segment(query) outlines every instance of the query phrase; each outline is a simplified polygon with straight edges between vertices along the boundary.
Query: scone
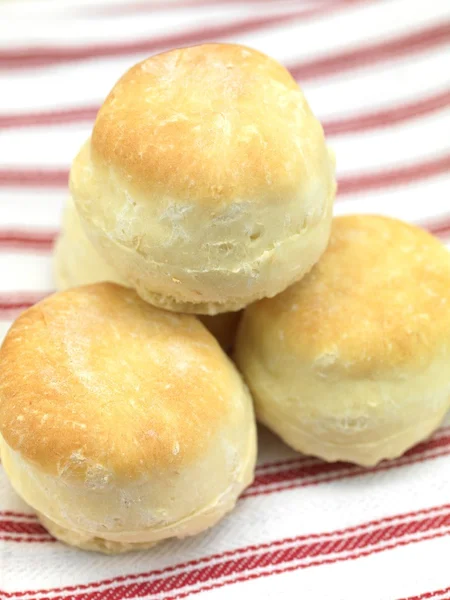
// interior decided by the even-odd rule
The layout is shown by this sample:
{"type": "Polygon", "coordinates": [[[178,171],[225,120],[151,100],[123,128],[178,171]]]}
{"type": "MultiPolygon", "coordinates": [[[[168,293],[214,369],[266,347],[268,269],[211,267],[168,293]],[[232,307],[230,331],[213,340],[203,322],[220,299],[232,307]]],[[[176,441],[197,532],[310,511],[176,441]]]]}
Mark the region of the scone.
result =
{"type": "Polygon", "coordinates": [[[396,220],[379,216],[346,216],[334,219],[329,247],[319,262],[305,278],[275,298],[258,302],[245,311],[236,342],[236,360],[254,396],[257,418],[278,434],[294,449],[332,461],[342,460],[371,466],[383,459],[396,457],[427,436],[439,425],[450,404],[450,254],[439,241],[421,229],[396,220]]]}
{"type": "Polygon", "coordinates": [[[128,287],[127,282],[119,276],[115,269],[96,251],[83,229],[80,219],[72,199],[68,198],[64,209],[60,233],[56,241],[54,252],[53,271],[57,290],[61,291],[74,287],[105,281],[116,283],[128,287]]]}
{"type": "Polygon", "coordinates": [[[240,492],[252,481],[256,449],[255,426],[251,398],[238,372],[211,335],[196,317],[159,310],[141,300],[134,291],[109,282],[72,289],[49,297],[22,314],[9,331],[0,352],[0,441],[3,467],[17,493],[37,511],[45,527],[60,540],[86,549],[115,552],[146,547],[166,538],[194,535],[213,525],[233,507],[240,492]]]}
{"type": "MultiPolygon", "coordinates": [[[[54,254],[54,274],[57,290],[65,290],[72,287],[105,281],[115,282],[127,286],[127,284],[114,269],[97,251],[87,237],[84,231],[72,199],[68,198],[64,211],[61,232],[56,242],[54,254]]],[[[204,315],[199,315],[200,319],[208,329],[216,338],[225,351],[230,351],[234,342],[238,324],[241,316],[241,311],[218,314],[214,316],[204,315]]]]}
{"type": "Polygon", "coordinates": [[[286,69],[262,53],[234,44],[208,44],[169,51],[149,58],[130,69],[114,87],[98,113],[92,135],[73,162],[70,177],[71,192],[90,240],[121,277],[147,301],[173,311],[212,314],[238,310],[259,298],[274,296],[308,272],[323,252],[328,242],[335,189],[334,160],[326,146],[322,126],[312,113],[298,85],[286,69]]]}

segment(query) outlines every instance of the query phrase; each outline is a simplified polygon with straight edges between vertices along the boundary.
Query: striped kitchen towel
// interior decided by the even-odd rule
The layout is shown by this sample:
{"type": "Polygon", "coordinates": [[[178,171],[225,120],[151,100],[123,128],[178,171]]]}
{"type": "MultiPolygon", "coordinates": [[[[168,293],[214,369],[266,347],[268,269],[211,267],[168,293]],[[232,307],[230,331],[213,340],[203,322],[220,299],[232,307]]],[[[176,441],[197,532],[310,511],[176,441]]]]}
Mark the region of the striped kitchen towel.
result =
{"type": "MultiPolygon", "coordinates": [[[[71,159],[88,136],[99,105],[119,76],[135,62],[168,48],[210,41],[235,41],[260,49],[284,63],[300,82],[313,109],[324,124],[328,139],[336,154],[339,186],[335,213],[374,212],[395,216],[422,225],[450,244],[450,1],[444,0],[143,0],[128,2],[121,0],[2,0],[0,4],[0,334],[1,338],[18,313],[52,291],[51,252],[67,192],[67,176],[71,159]]],[[[448,418],[439,432],[401,457],[368,470],[342,463],[330,464],[295,454],[265,429],[260,431],[259,458],[254,484],[243,494],[235,511],[216,527],[198,537],[164,542],[150,551],[112,557],[81,552],[56,542],[39,524],[29,508],[15,496],[0,468],[0,600],[115,600],[140,598],[162,600],[200,597],[213,600],[233,598],[328,600],[450,599],[450,422],[448,418]]]]}

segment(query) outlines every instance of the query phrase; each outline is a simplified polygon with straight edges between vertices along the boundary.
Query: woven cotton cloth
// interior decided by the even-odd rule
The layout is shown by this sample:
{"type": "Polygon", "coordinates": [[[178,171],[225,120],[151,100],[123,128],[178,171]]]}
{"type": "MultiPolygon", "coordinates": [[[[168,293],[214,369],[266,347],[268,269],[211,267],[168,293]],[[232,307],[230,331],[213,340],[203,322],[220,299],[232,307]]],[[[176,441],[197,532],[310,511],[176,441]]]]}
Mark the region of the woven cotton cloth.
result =
{"type": "MultiPolygon", "coordinates": [[[[153,53],[174,47],[215,40],[241,42],[263,51],[284,63],[299,81],[336,154],[339,185],[335,213],[363,212],[382,213],[422,225],[446,241],[450,241],[450,6],[449,0],[247,0],[161,0],[133,2],[98,0],[2,1],[0,8],[0,337],[18,313],[52,291],[51,253],[67,191],[67,175],[71,160],[90,132],[97,109],[119,76],[131,65],[153,53]]],[[[196,537],[162,543],[149,551],[111,557],[83,552],[56,542],[39,524],[29,508],[16,497],[0,467],[0,599],[104,600],[204,598],[208,600],[228,599],[381,600],[450,598],[450,421],[429,440],[413,448],[405,456],[368,470],[342,463],[330,464],[294,453],[265,429],[260,431],[258,465],[254,482],[239,500],[236,509],[216,527],[196,537]]]]}

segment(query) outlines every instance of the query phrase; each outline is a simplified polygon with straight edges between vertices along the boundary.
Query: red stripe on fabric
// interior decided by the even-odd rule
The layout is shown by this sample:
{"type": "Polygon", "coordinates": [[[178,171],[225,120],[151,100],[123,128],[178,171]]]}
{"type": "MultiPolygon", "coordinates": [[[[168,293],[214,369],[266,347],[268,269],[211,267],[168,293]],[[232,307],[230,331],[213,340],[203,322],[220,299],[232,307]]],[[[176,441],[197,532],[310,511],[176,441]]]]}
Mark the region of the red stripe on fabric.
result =
{"type": "MultiPolygon", "coordinates": [[[[134,575],[135,582],[100,590],[82,591],[82,586],[74,586],[60,589],[60,591],[77,591],[70,597],[79,600],[99,600],[106,597],[110,600],[122,598],[141,597],[152,594],[165,593],[178,590],[193,585],[205,584],[228,575],[238,575],[245,572],[271,566],[278,566],[286,563],[318,557],[328,557],[334,554],[339,555],[327,560],[349,560],[347,553],[360,550],[394,540],[393,546],[420,541],[420,539],[401,539],[413,535],[424,534],[434,530],[434,535],[449,535],[450,531],[440,532],[435,530],[450,527],[450,510],[446,504],[445,513],[417,516],[408,521],[393,523],[383,524],[380,528],[350,534],[346,531],[345,537],[336,537],[336,532],[332,533],[333,538],[310,542],[300,538],[294,538],[295,546],[283,547],[291,541],[279,540],[273,543],[256,546],[258,553],[248,554],[234,558],[229,557],[221,562],[212,563],[180,573],[175,573],[167,576],[168,570],[163,571],[163,576],[140,582],[135,580],[147,575],[134,575]]],[[[312,563],[296,564],[294,568],[307,568],[316,564],[312,563]]],[[[52,596],[53,600],[62,600],[68,597],[63,595],[52,596]]],[[[108,585],[104,582],[98,582],[97,586],[108,585]]],[[[370,549],[384,551],[385,547],[370,549]]],[[[434,513],[444,509],[435,507],[434,513]]],[[[20,595],[43,592],[25,592],[20,595]]],[[[45,592],[57,593],[56,589],[45,592]]],[[[326,558],[318,561],[321,565],[326,558]]],[[[113,578],[110,583],[118,583],[113,578]]],[[[366,529],[371,526],[366,524],[366,529]]],[[[6,596],[11,597],[13,593],[6,596]]]]}
{"type": "MultiPolygon", "coordinates": [[[[357,193],[373,189],[399,186],[446,173],[450,167],[450,154],[441,157],[406,166],[373,173],[349,175],[340,177],[338,183],[338,201],[340,196],[357,193]]],[[[61,169],[42,170],[38,169],[6,169],[0,171],[0,186],[13,187],[39,187],[56,188],[67,187],[69,170],[61,169]]]]}
{"type": "Polygon", "coordinates": [[[419,595],[411,596],[399,600],[427,600],[435,598],[439,596],[439,600],[445,600],[445,598],[441,598],[443,594],[449,594],[446,598],[450,597],[450,593],[450,587],[444,589],[438,590],[431,592],[426,592],[419,595]]]}
{"type": "Polygon", "coordinates": [[[382,189],[405,185],[447,173],[450,168],[450,154],[438,158],[398,168],[388,169],[378,172],[359,175],[350,175],[340,177],[338,183],[338,194],[337,201],[340,197],[376,189],[382,189]]]}
{"type": "Polygon", "coordinates": [[[450,503],[438,506],[386,517],[366,522],[359,525],[320,534],[311,534],[286,538],[269,542],[244,547],[181,563],[161,569],[154,570],[138,574],[123,575],[91,583],[36,590],[27,590],[8,593],[7,597],[19,597],[30,594],[45,594],[64,592],[71,592],[79,590],[87,590],[117,583],[123,583],[129,581],[134,581],[143,577],[153,577],[175,572],[179,570],[208,564],[212,561],[224,558],[237,557],[241,554],[279,547],[289,543],[317,540],[361,532],[367,529],[386,526],[400,520],[409,519],[416,520],[422,517],[427,517],[438,511],[450,511],[450,503]]]}
{"type": "Polygon", "coordinates": [[[377,471],[379,467],[385,466],[386,464],[393,465],[400,463],[409,457],[413,457],[437,449],[450,446],[450,435],[444,436],[424,442],[418,444],[409,450],[402,456],[388,462],[383,462],[379,465],[371,468],[365,468],[343,462],[328,463],[319,460],[315,463],[303,467],[301,463],[294,468],[269,473],[257,474],[251,486],[247,487],[246,493],[261,486],[270,485],[274,483],[292,481],[290,480],[308,478],[330,473],[339,473],[343,470],[348,471],[349,468],[356,474],[357,472],[366,475],[377,471]]]}
{"type": "MultiPolygon", "coordinates": [[[[237,3],[241,5],[248,5],[254,8],[261,8],[261,5],[272,4],[277,7],[282,4],[282,0],[224,0],[220,1],[216,0],[186,0],[177,2],[145,3],[133,3],[99,6],[91,5],[83,7],[79,7],[78,13],[83,15],[87,14],[92,17],[102,16],[123,16],[131,13],[132,14],[174,10],[186,8],[202,8],[210,6],[216,7],[221,6],[225,7],[231,3],[237,3]]],[[[303,8],[302,17],[306,18],[314,15],[318,13],[317,7],[312,6],[303,8]]],[[[336,3],[331,0],[327,0],[330,8],[336,3]]],[[[287,2],[286,7],[291,6],[287,2]]]]}
{"type": "Polygon", "coordinates": [[[57,232],[14,231],[10,230],[5,231],[0,231],[0,248],[27,250],[39,250],[48,251],[52,249],[57,236],[57,232]]]}
{"type": "Polygon", "coordinates": [[[42,535],[48,535],[48,532],[41,526],[39,522],[27,521],[20,521],[8,519],[0,519],[0,531],[9,534],[13,533],[22,534],[26,534],[33,535],[31,534],[42,535]]]}
{"type": "Polygon", "coordinates": [[[0,129],[17,127],[55,125],[60,124],[67,124],[77,122],[90,121],[94,120],[99,109],[99,105],[94,107],[74,108],[57,110],[53,110],[46,112],[28,113],[4,115],[0,115],[0,129]]]}
{"type": "MultiPolygon", "coordinates": [[[[292,22],[304,16],[304,11],[298,9],[287,13],[262,16],[243,19],[237,22],[200,28],[195,30],[141,40],[128,42],[93,45],[85,45],[77,47],[50,47],[20,48],[0,51],[0,69],[17,69],[46,66],[58,63],[71,62],[95,58],[125,56],[140,53],[152,53],[168,48],[191,45],[211,40],[219,40],[223,38],[256,31],[265,28],[292,22]]],[[[329,14],[333,11],[354,4],[360,4],[371,0],[340,0],[334,4],[317,7],[315,14],[323,12],[329,14]]]]}
{"type": "Polygon", "coordinates": [[[50,294],[48,291],[35,294],[18,293],[14,294],[4,294],[0,295],[0,312],[8,312],[22,310],[29,308],[50,294]]]}
{"type": "MultiPolygon", "coordinates": [[[[448,534],[446,532],[425,536],[417,540],[408,540],[386,545],[380,548],[376,548],[365,551],[357,552],[348,556],[322,560],[311,562],[305,565],[295,565],[278,569],[274,569],[268,572],[264,572],[252,574],[236,578],[230,581],[221,582],[213,585],[205,586],[197,590],[191,590],[171,597],[166,596],[164,600],[180,600],[189,596],[202,592],[210,591],[216,589],[229,585],[285,573],[291,572],[302,569],[318,566],[333,564],[349,560],[353,560],[365,557],[382,552],[406,546],[413,543],[437,539],[448,534]]],[[[438,600],[448,600],[444,598],[438,600]]]]}
{"type": "MultiPolygon", "coordinates": [[[[15,301],[7,302],[2,302],[0,299],[0,311],[5,313],[9,313],[13,311],[20,311],[25,310],[34,304],[34,302],[24,302],[26,301],[18,302],[20,301],[14,302],[15,301]]],[[[5,317],[4,314],[1,316],[5,317]]]]}
{"type": "MultiPolygon", "coordinates": [[[[401,123],[430,114],[450,106],[450,89],[414,101],[406,102],[402,104],[383,109],[358,114],[347,117],[333,118],[323,121],[323,126],[326,134],[330,136],[342,135],[386,127],[401,123]]],[[[90,122],[95,120],[99,105],[94,107],[76,108],[29,113],[0,115],[0,129],[66,124],[86,121],[90,122]]]]}
{"type": "Polygon", "coordinates": [[[317,479],[304,480],[296,483],[265,489],[248,489],[239,497],[239,501],[245,498],[288,491],[301,487],[306,487],[328,483],[336,481],[369,475],[380,472],[433,460],[450,455],[450,448],[446,448],[438,451],[431,455],[408,457],[402,459],[398,459],[398,463],[393,461],[380,464],[372,469],[357,468],[347,473],[338,473],[335,475],[332,474],[328,477],[317,479]]]}
{"type": "Polygon", "coordinates": [[[255,468],[255,472],[263,471],[267,469],[275,468],[279,467],[299,465],[300,466],[306,464],[304,463],[310,464],[308,463],[314,464],[317,462],[321,462],[320,459],[307,455],[300,455],[300,456],[282,460],[257,464],[255,468]]]}
{"type": "MultiPolygon", "coordinates": [[[[264,463],[257,464],[255,470],[257,472],[278,467],[302,465],[305,463],[311,463],[322,462],[321,460],[307,455],[301,455],[287,459],[283,459],[278,461],[271,461],[264,463]]],[[[447,431],[450,433],[450,425],[439,428],[432,436],[429,441],[436,439],[440,439],[445,436],[447,431]]],[[[428,443],[427,441],[419,443],[416,447],[428,443]]],[[[450,227],[450,220],[449,225],[450,227]]]]}
{"type": "Polygon", "coordinates": [[[426,229],[432,233],[437,236],[446,237],[450,232],[450,220],[446,222],[445,221],[441,222],[430,223],[423,226],[426,229]]]}
{"type": "Polygon", "coordinates": [[[341,73],[348,70],[361,67],[390,59],[394,56],[398,56],[402,54],[410,54],[450,42],[450,21],[427,28],[413,32],[397,38],[369,44],[310,61],[288,67],[294,77],[301,82],[313,78],[326,75],[335,75],[337,71],[341,73]]]}
{"type": "MultiPolygon", "coordinates": [[[[23,543],[53,543],[58,541],[56,539],[47,534],[46,536],[36,537],[23,537],[17,538],[12,536],[4,535],[0,535],[0,541],[8,542],[23,543]]],[[[1,597],[6,597],[3,591],[1,597]]]]}
{"type": "Polygon", "coordinates": [[[48,169],[44,170],[38,169],[0,169],[0,186],[25,187],[29,186],[34,187],[65,188],[68,184],[69,171],[66,169],[48,169]]]}
{"type": "MultiPolygon", "coordinates": [[[[331,120],[323,122],[325,133],[329,136],[334,136],[376,129],[396,125],[403,122],[430,114],[446,107],[450,106],[450,90],[445,90],[444,92],[435,94],[415,101],[392,107],[350,117],[331,120]]],[[[1,126],[1,116],[0,118],[0,128],[1,126]]]]}
{"type": "Polygon", "coordinates": [[[38,519],[36,515],[32,513],[25,513],[8,510],[6,511],[0,511],[0,518],[5,517],[14,517],[34,520],[38,519]]]}

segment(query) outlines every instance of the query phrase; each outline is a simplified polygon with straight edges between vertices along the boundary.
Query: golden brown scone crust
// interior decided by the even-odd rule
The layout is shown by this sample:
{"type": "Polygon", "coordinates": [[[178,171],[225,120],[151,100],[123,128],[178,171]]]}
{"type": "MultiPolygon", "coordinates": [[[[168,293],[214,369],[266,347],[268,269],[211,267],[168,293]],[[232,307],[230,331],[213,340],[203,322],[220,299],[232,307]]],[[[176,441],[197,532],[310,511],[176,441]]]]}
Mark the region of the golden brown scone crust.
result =
{"type": "Polygon", "coordinates": [[[321,260],[304,279],[273,299],[263,300],[250,308],[249,313],[261,322],[269,322],[281,332],[290,351],[303,360],[317,360],[321,357],[333,357],[337,348],[339,359],[333,366],[357,377],[407,364],[425,366],[435,358],[436,348],[449,343],[450,319],[450,255],[437,239],[425,231],[403,222],[385,217],[360,215],[339,217],[334,220],[329,245],[321,260]]]}
{"type": "Polygon", "coordinates": [[[154,56],[132,67],[116,84],[98,113],[92,135],[91,150],[97,161],[118,169],[137,187],[173,197],[182,197],[190,202],[233,203],[238,197],[260,202],[268,197],[268,189],[274,186],[280,196],[297,196],[299,182],[311,179],[307,168],[313,168],[324,152],[322,130],[305,101],[300,102],[299,86],[288,71],[276,61],[255,50],[234,44],[206,44],[189,48],[177,49],[154,56]]]}
{"type": "Polygon", "coordinates": [[[87,479],[92,462],[101,464],[120,478],[137,479],[151,465],[151,469],[163,469],[169,465],[181,467],[202,453],[211,434],[224,419],[233,419],[235,398],[230,392],[236,385],[237,376],[215,340],[195,317],[164,312],[147,304],[132,291],[110,283],[72,289],[49,297],[25,312],[15,323],[6,338],[0,354],[0,430],[6,442],[25,459],[39,466],[45,472],[71,479],[87,479]],[[77,460],[73,454],[82,450],[83,460],[77,460]],[[112,437],[119,429],[120,435],[112,437]]]}

